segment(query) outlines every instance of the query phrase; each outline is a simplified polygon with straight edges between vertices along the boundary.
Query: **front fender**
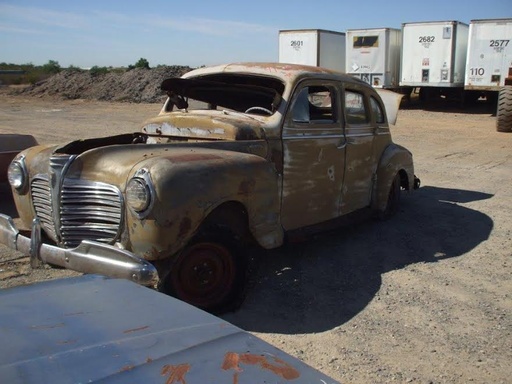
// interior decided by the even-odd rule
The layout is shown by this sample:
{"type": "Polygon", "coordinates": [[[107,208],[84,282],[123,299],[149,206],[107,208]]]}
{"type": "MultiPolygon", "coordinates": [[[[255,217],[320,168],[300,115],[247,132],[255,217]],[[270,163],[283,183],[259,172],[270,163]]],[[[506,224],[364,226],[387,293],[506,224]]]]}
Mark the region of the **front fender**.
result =
{"type": "Polygon", "coordinates": [[[224,202],[236,201],[244,205],[247,211],[249,228],[257,242],[265,248],[274,248],[282,243],[283,231],[279,224],[278,176],[272,164],[263,158],[256,155],[230,151],[192,148],[174,149],[171,154],[151,158],[141,162],[132,169],[131,176],[138,170],[143,168],[148,171],[153,185],[155,194],[151,211],[141,221],[134,212],[127,210],[126,221],[132,250],[150,261],[167,257],[181,250],[192,237],[208,214],[224,202]]]}
{"type": "Polygon", "coordinates": [[[400,174],[402,179],[401,186],[410,191],[414,189],[414,170],[412,154],[405,148],[399,145],[392,143],[386,147],[379,161],[376,174],[376,181],[374,185],[372,200],[372,208],[378,210],[385,210],[391,185],[396,174],[400,174]]]}

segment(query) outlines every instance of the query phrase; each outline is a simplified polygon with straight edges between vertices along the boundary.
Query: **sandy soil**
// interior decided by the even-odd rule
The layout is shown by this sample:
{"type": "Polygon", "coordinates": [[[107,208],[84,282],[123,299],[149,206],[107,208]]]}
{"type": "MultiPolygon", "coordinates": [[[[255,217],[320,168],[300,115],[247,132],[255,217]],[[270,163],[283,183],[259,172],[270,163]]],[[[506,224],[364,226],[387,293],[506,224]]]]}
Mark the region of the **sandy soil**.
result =
{"type": "MultiPolygon", "coordinates": [[[[254,274],[246,301],[239,311],[223,318],[251,332],[342,382],[361,383],[396,382],[441,383],[509,383],[512,372],[512,134],[495,132],[495,118],[486,109],[430,111],[412,108],[400,111],[397,125],[392,130],[394,141],[410,149],[415,154],[416,174],[423,180],[421,189],[403,198],[400,212],[388,222],[368,221],[270,252],[261,252],[259,269],[254,274]]],[[[33,134],[41,144],[138,130],[142,121],[158,112],[158,104],[121,104],[81,101],[56,101],[0,95],[0,134],[13,132],[33,134]]],[[[73,274],[74,272],[53,269],[31,270],[25,257],[0,245],[0,289],[73,274]]],[[[0,211],[16,216],[8,187],[0,184],[0,211]]]]}

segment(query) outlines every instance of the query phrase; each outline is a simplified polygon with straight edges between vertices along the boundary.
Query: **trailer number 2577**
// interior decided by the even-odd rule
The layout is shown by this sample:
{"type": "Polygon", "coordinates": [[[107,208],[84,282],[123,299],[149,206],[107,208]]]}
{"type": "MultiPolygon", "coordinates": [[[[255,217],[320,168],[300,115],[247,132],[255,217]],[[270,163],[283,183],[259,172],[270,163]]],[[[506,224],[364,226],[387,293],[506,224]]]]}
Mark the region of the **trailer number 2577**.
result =
{"type": "Polygon", "coordinates": [[[510,41],[511,40],[490,40],[490,47],[507,47],[510,41]]]}

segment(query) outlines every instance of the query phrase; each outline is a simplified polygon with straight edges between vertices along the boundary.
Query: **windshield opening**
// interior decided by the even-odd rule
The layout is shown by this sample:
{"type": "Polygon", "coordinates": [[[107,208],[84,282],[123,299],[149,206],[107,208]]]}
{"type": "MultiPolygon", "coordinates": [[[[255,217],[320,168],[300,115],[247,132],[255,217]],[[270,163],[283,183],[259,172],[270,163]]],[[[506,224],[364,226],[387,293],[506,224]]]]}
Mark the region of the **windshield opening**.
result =
{"type": "Polygon", "coordinates": [[[174,108],[184,110],[230,110],[245,113],[264,115],[271,115],[278,109],[284,89],[284,85],[280,80],[270,77],[250,75],[222,74],[215,74],[192,78],[172,78],[164,80],[160,88],[167,92],[168,98],[165,107],[165,112],[172,112],[174,108]]]}

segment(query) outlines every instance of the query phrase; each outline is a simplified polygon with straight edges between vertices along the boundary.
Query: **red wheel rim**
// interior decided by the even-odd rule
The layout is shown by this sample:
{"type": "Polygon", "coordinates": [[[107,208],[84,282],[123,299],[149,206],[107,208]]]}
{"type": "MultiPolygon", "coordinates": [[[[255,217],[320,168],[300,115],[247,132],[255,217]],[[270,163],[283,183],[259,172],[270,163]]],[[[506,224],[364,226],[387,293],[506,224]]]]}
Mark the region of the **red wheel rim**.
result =
{"type": "Polygon", "coordinates": [[[207,308],[220,304],[230,292],[233,286],[235,280],[236,270],[231,252],[225,247],[221,245],[213,243],[198,243],[185,250],[179,257],[172,269],[171,274],[172,285],[177,297],[187,302],[197,306],[207,308]]]}

